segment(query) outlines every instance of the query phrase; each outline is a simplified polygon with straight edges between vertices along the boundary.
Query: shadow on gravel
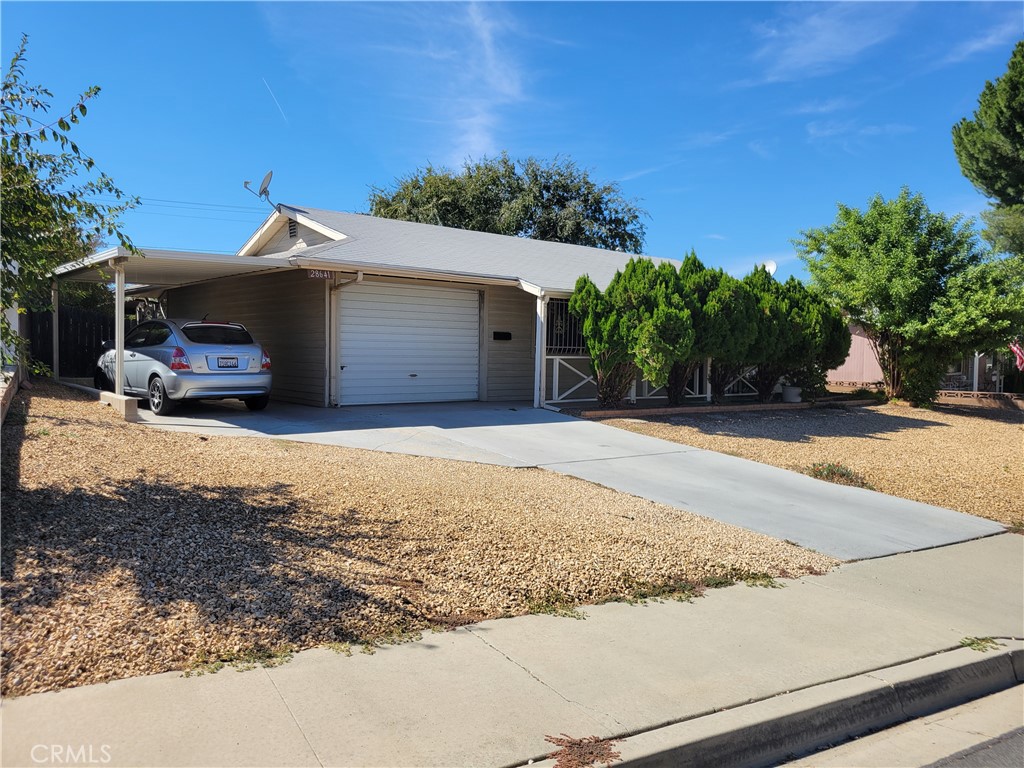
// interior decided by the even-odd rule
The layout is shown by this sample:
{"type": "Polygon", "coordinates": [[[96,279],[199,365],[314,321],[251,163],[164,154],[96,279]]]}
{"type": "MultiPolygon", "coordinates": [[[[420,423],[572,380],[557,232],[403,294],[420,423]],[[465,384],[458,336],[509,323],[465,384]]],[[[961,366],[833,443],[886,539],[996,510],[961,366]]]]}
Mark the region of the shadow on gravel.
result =
{"type": "MultiPolygon", "coordinates": [[[[25,434],[28,393],[12,407],[3,429],[0,561],[5,617],[11,619],[10,630],[23,618],[43,636],[71,634],[79,611],[90,617],[108,615],[117,620],[108,636],[89,640],[116,654],[156,637],[167,657],[165,668],[180,668],[233,637],[249,637],[254,645],[302,647],[331,642],[364,642],[426,622],[405,594],[415,594],[418,585],[405,583],[399,566],[385,562],[387,552],[401,543],[386,520],[368,519],[359,509],[327,514],[311,506],[285,484],[212,486],[145,476],[99,482],[88,488],[19,488],[19,458],[23,444],[33,439],[34,420],[25,434]],[[184,620],[201,633],[180,653],[168,648],[170,633],[184,620]]],[[[18,672],[17,660],[8,656],[4,669],[4,695],[9,694],[9,678],[18,672]]],[[[75,663],[87,664],[88,649],[74,649],[75,663]]]]}
{"type": "Polygon", "coordinates": [[[791,442],[807,442],[816,437],[858,437],[868,439],[885,439],[885,434],[914,429],[942,429],[946,425],[922,418],[892,414],[860,408],[823,407],[819,409],[807,410],[703,414],[690,416],[682,415],[650,420],[675,425],[691,427],[709,435],[791,442]]]}
{"type": "Polygon", "coordinates": [[[973,406],[960,406],[945,404],[936,405],[937,411],[969,418],[973,418],[1008,424],[1024,424],[1024,410],[1012,405],[1001,407],[973,406]]]}
{"type": "Polygon", "coordinates": [[[191,602],[212,622],[224,620],[272,619],[280,628],[282,642],[308,631],[308,621],[326,611],[343,612],[375,598],[326,572],[306,567],[319,551],[353,560],[373,560],[357,553],[348,545],[369,536],[334,520],[332,524],[292,523],[299,506],[286,485],[259,488],[179,486],[141,480],[110,487],[108,493],[43,489],[19,492],[4,488],[2,575],[5,581],[4,600],[9,611],[47,607],[71,590],[117,568],[130,575],[134,592],[162,616],[174,611],[177,601],[191,602]]]}

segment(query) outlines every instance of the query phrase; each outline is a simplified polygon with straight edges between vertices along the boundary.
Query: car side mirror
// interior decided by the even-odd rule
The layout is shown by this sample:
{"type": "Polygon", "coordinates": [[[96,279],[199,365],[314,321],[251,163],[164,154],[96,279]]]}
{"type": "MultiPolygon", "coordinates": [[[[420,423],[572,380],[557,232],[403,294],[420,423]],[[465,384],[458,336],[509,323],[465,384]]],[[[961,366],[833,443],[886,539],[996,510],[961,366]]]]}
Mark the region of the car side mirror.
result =
{"type": "Polygon", "coordinates": [[[111,350],[115,349],[116,345],[115,340],[104,340],[101,345],[101,349],[106,350],[111,350]]]}

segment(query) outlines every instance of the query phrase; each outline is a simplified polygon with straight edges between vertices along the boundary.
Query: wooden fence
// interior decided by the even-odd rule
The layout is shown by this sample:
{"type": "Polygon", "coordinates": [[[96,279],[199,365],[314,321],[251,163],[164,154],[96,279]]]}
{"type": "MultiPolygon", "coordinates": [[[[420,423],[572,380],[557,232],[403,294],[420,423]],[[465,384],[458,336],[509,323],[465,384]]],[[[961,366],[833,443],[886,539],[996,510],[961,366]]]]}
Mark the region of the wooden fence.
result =
{"type": "MultiPolygon", "coordinates": [[[[59,376],[67,378],[92,378],[103,340],[113,339],[115,335],[115,321],[112,315],[71,307],[59,311],[60,339],[59,353],[60,367],[59,376]]],[[[29,312],[30,341],[32,358],[53,368],[52,314],[48,312],[29,312]]],[[[135,325],[134,319],[126,319],[126,331],[135,325]]]]}

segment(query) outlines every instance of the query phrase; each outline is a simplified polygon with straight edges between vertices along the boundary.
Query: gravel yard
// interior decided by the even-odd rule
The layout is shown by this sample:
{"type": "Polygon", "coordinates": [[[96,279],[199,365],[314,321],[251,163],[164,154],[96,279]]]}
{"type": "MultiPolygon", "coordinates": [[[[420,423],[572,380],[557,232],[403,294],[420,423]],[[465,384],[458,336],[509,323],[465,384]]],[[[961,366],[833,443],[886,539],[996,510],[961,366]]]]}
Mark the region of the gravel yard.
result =
{"type": "Polygon", "coordinates": [[[646,419],[623,418],[602,420],[607,424],[691,446],[717,451],[800,472],[817,462],[837,462],[861,474],[878,491],[1016,525],[1024,523],[1024,497],[1020,494],[1024,477],[1024,411],[942,407],[929,410],[887,405],[864,407],[829,407],[801,410],[684,415],[646,419]]]}
{"type": "Polygon", "coordinates": [[[170,670],[187,670],[197,663],[302,649],[324,644],[374,642],[431,627],[442,628],[497,617],[640,594],[674,583],[702,584],[741,574],[798,575],[830,569],[836,561],[778,540],[551,473],[270,440],[171,433],[127,423],[83,393],[43,382],[19,394],[3,427],[2,548],[2,695],[18,695],[170,670]]]}

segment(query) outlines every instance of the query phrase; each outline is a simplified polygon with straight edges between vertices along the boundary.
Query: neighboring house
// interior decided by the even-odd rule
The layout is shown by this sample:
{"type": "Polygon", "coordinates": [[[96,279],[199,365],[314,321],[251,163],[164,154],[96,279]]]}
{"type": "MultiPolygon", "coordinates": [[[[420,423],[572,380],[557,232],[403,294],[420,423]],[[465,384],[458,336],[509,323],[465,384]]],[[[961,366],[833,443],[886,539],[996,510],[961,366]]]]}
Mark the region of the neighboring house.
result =
{"type": "Polygon", "coordinates": [[[847,359],[839,367],[828,372],[827,378],[829,385],[847,388],[870,388],[880,385],[883,380],[883,373],[871,342],[863,328],[854,323],[850,323],[851,345],[847,359]]]}
{"type": "MultiPolygon", "coordinates": [[[[831,386],[845,388],[873,388],[882,384],[883,374],[873,347],[864,329],[855,323],[850,323],[851,347],[847,358],[841,366],[828,372],[828,382],[831,386]]],[[[979,352],[959,359],[950,367],[941,384],[942,391],[978,392],[1003,392],[1003,376],[998,358],[990,354],[979,352]]]]}
{"type": "MultiPolygon", "coordinates": [[[[280,205],[233,257],[146,250],[146,258],[130,257],[120,248],[57,269],[57,279],[94,279],[95,265],[119,264],[127,282],[146,284],[147,290],[133,294],[159,297],[168,317],[204,317],[241,322],[269,348],[274,363],[274,399],[319,406],[463,400],[557,402],[592,399],[596,391],[576,321],[566,309],[577,278],[585,273],[604,288],[632,254],[318,209],[280,205]]],[[[639,381],[636,397],[653,394],[639,381]]],[[[692,395],[704,396],[695,377],[692,395]]]]}

